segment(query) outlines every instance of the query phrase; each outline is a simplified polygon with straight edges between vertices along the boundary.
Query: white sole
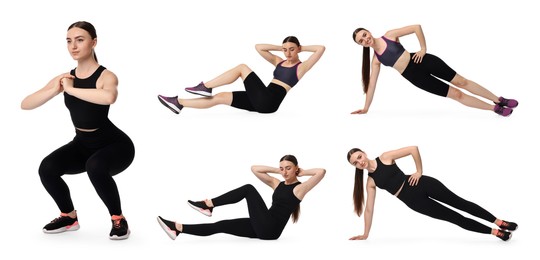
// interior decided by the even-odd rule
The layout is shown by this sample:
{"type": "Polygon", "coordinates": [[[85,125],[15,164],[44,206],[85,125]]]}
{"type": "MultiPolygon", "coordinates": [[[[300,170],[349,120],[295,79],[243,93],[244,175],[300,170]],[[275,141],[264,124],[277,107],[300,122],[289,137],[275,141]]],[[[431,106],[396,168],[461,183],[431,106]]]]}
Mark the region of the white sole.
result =
{"type": "Polygon", "coordinates": [[[55,230],[49,230],[43,229],[43,232],[47,234],[55,234],[64,232],[69,231],[75,231],[80,229],[80,227],[78,223],[76,225],[72,225],[67,227],[63,227],[55,230]]]}
{"type": "Polygon", "coordinates": [[[176,231],[172,230],[158,217],[157,220],[159,224],[161,227],[172,240],[175,240],[177,238],[176,231]]]}
{"type": "Polygon", "coordinates": [[[206,216],[211,217],[212,215],[212,213],[206,213],[210,211],[208,210],[204,210],[191,204],[192,203],[187,202],[188,205],[192,208],[206,216]]]}
{"type": "Polygon", "coordinates": [[[158,97],[159,101],[173,112],[176,114],[178,114],[182,111],[181,110],[177,108],[177,106],[163,99],[159,96],[158,97]]]}
{"type": "Polygon", "coordinates": [[[204,91],[199,91],[185,90],[188,92],[192,94],[194,94],[206,97],[212,97],[212,94],[204,91]]]}

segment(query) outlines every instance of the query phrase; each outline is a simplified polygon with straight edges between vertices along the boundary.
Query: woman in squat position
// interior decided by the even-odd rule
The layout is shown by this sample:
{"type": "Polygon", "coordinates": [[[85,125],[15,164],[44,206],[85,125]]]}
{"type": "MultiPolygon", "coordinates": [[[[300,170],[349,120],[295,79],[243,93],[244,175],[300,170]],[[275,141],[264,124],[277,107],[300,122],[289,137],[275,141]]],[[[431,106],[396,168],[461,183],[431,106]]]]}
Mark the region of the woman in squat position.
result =
{"type": "Polygon", "coordinates": [[[43,88],[25,98],[21,104],[22,109],[28,110],[36,108],[47,102],[60,93],[64,94],[65,104],[69,111],[75,130],[75,136],[73,140],[59,148],[43,159],[39,168],[39,173],[41,181],[47,191],[52,197],[61,211],[60,216],[44,226],[43,231],[47,233],[57,233],[78,230],[79,226],[77,214],[71,199],[69,188],[61,177],[66,174],[78,174],[86,171],[97,193],[108,209],[111,216],[112,226],[109,237],[114,240],[128,238],[130,233],[127,222],[122,213],[119,193],[113,176],[123,171],[132,163],[135,153],[134,145],[129,137],[109,120],[108,113],[110,105],[116,101],[118,93],[117,88],[118,80],[115,74],[99,64],[94,49],[97,43],[97,34],[93,25],[83,20],[70,25],[67,32],[67,48],[73,59],[77,61],[77,67],[68,73],[62,74],[54,78],[43,88]]]}

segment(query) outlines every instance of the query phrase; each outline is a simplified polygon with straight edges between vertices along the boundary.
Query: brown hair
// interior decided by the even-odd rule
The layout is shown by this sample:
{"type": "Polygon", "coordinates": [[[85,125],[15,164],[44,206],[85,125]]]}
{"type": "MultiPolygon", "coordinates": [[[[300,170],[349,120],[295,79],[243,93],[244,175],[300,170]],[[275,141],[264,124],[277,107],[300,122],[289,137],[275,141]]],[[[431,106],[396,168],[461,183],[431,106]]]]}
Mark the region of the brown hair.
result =
{"type": "MultiPolygon", "coordinates": [[[[363,177],[364,171],[355,167],[355,173],[354,182],[353,195],[354,209],[355,213],[359,216],[361,216],[363,210],[364,198],[363,177]]],[[[357,148],[352,148],[347,154],[347,161],[350,161],[351,155],[357,152],[363,152],[362,150],[357,148]]]]}
{"type": "MultiPolygon", "coordinates": [[[[369,86],[370,78],[370,48],[368,47],[363,47],[362,71],[362,75],[363,89],[364,93],[368,93],[367,92],[369,86]]],[[[357,28],[353,33],[353,39],[356,43],[356,36],[360,31],[364,30],[368,30],[364,28],[357,28]]]]}
{"type": "MultiPolygon", "coordinates": [[[[72,24],[68,27],[68,31],[73,28],[79,28],[84,30],[88,32],[92,39],[93,40],[97,38],[97,35],[95,27],[90,23],[85,21],[79,21],[72,24]]],[[[94,59],[95,59],[97,63],[98,60],[95,52],[93,52],[94,59]]]]}
{"type": "MultiPolygon", "coordinates": [[[[293,155],[285,155],[280,159],[280,163],[282,161],[288,161],[292,163],[296,166],[298,166],[298,162],[296,157],[293,155]]],[[[298,221],[300,213],[300,204],[298,204],[298,205],[291,215],[293,220],[293,223],[295,223],[298,221]]],[[[298,174],[298,173],[299,172],[295,173],[298,174]]]]}

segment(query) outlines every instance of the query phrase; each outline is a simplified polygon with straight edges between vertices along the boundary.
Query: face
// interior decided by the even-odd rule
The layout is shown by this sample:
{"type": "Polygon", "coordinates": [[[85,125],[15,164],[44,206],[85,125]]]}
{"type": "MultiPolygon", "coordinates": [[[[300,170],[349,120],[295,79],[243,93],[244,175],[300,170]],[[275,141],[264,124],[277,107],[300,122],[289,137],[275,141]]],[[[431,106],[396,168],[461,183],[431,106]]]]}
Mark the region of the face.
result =
{"type": "Polygon", "coordinates": [[[364,47],[368,47],[372,46],[373,42],[373,38],[370,32],[366,30],[361,30],[356,34],[355,41],[358,44],[364,47]]]}
{"type": "Polygon", "coordinates": [[[297,176],[298,167],[293,164],[292,162],[285,160],[284,160],[280,162],[280,172],[283,177],[286,181],[295,180],[297,176]]]}
{"type": "Polygon", "coordinates": [[[285,56],[287,60],[294,60],[298,59],[298,54],[300,51],[300,47],[298,46],[294,43],[290,42],[287,42],[282,45],[282,49],[285,56]]]}
{"type": "Polygon", "coordinates": [[[76,60],[86,59],[93,56],[93,49],[97,43],[97,39],[92,39],[90,35],[86,30],[79,28],[74,27],[68,30],[66,39],[67,43],[67,47],[73,59],[76,60]]]}
{"type": "Polygon", "coordinates": [[[361,152],[362,151],[357,151],[350,156],[349,162],[355,167],[362,170],[367,168],[368,166],[368,159],[365,153],[361,152]]]}

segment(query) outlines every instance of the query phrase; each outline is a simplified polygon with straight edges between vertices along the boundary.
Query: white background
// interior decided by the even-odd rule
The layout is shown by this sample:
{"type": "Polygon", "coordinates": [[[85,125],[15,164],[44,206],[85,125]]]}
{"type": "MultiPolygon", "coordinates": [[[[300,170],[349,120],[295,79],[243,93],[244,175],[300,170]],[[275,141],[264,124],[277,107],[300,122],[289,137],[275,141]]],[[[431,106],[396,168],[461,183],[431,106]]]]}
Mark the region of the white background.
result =
{"type": "MultiPolygon", "coordinates": [[[[339,1],[154,1],[3,1],[0,5],[0,82],[1,140],[0,186],[1,212],[0,259],[20,259],[38,255],[40,259],[74,258],[79,259],[128,259],[136,257],[274,259],[382,256],[389,259],[446,259],[482,257],[496,259],[537,254],[537,214],[539,173],[537,169],[538,125],[538,12],[531,1],[339,1]],[[67,27],[79,19],[93,23],[98,33],[97,53],[100,63],[120,77],[119,98],[110,111],[110,119],[132,138],[136,147],[136,159],[127,170],[115,177],[132,233],[127,241],[109,241],[110,222],[108,213],[85,174],[64,177],[70,188],[81,226],[79,231],[53,235],[43,234],[40,229],[60,212],[41,184],[37,172],[39,164],[46,155],[72,139],[74,131],[61,95],[34,111],[21,111],[20,103],[24,97],[45,85],[51,78],[77,66],[66,51],[65,38],[67,27]],[[409,145],[419,145],[424,164],[424,174],[438,178],[457,194],[484,207],[499,218],[519,222],[520,228],[507,244],[492,236],[468,232],[456,226],[415,213],[385,191],[378,190],[373,227],[368,241],[347,241],[349,237],[363,233],[363,219],[354,215],[352,201],[353,169],[345,159],[349,148],[361,147],[372,159],[385,151],[409,145]],[[157,215],[187,223],[200,223],[247,216],[245,202],[217,209],[210,219],[188,208],[185,201],[214,197],[246,183],[255,185],[269,205],[272,191],[250,174],[252,164],[276,165],[283,154],[295,154],[303,168],[322,167],[327,169],[327,177],[302,201],[302,213],[298,224],[289,224],[278,241],[265,241],[222,235],[203,237],[184,235],[172,242],[155,221],[157,215]],[[460,74],[485,86],[496,94],[519,99],[520,104],[511,117],[503,118],[491,112],[464,107],[452,100],[438,97],[417,89],[390,68],[382,68],[374,101],[368,115],[349,115],[351,111],[363,107],[364,97],[361,88],[361,48],[352,41],[352,31],[358,27],[367,27],[377,37],[388,30],[411,24],[421,24],[426,35],[428,51],[442,58],[460,74]],[[173,114],[158,102],[156,94],[190,96],[183,88],[205,81],[240,63],[248,64],[266,83],[271,80],[273,67],[256,53],[254,45],[258,43],[280,44],[287,35],[296,35],[304,45],[323,44],[327,48],[323,57],[287,96],[276,114],[263,115],[221,106],[206,110],[185,109],[180,115],[173,114]]],[[[409,51],[419,50],[415,36],[400,39],[409,51]]],[[[415,169],[409,158],[397,162],[407,174],[415,169]]],[[[244,86],[238,81],[215,92],[241,90],[244,86]]]]}

